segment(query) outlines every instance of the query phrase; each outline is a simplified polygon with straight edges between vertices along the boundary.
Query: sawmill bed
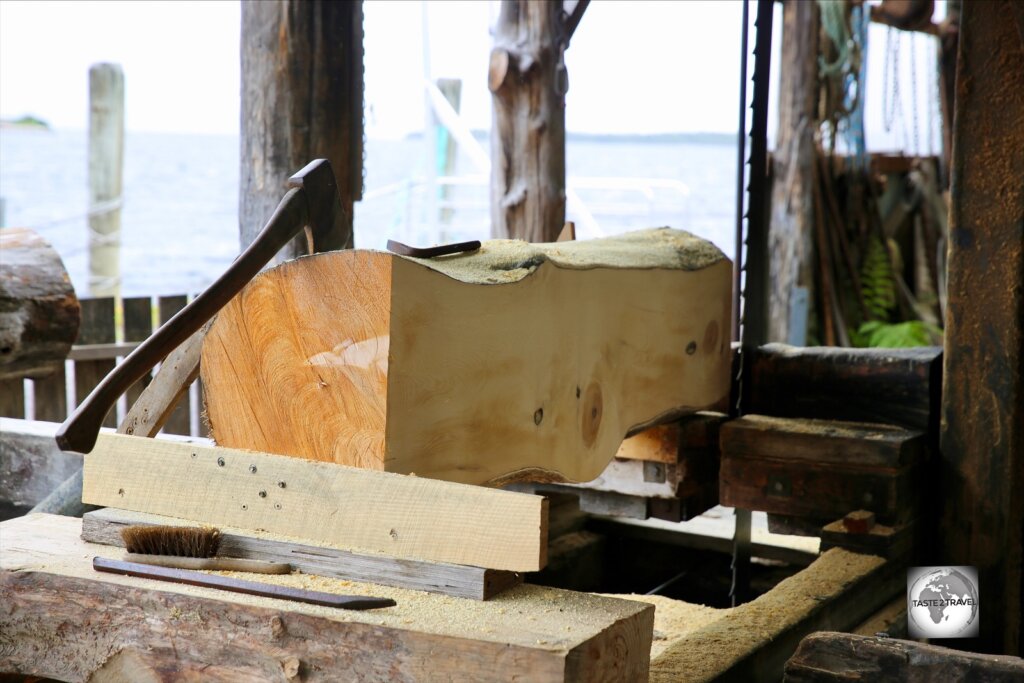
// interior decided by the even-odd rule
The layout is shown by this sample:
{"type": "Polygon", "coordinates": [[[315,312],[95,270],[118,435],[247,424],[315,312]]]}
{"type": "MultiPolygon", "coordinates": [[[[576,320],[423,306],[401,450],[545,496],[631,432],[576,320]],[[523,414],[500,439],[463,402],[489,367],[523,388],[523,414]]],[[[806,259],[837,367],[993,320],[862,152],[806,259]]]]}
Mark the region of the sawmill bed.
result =
{"type": "Polygon", "coordinates": [[[95,672],[137,680],[160,669],[200,673],[204,681],[241,676],[263,680],[328,680],[340,670],[361,672],[362,680],[510,680],[517,676],[530,680],[645,680],[649,665],[651,681],[776,680],[802,636],[819,629],[852,629],[884,605],[900,590],[897,567],[881,559],[834,549],[754,601],[731,609],[715,609],[658,596],[606,596],[528,585],[517,586],[486,602],[308,575],[259,578],[320,591],[393,597],[398,606],[359,613],[94,572],[90,564],[92,556],[118,557],[120,549],[81,541],[81,519],[34,515],[0,524],[0,671],[31,673],[66,680],[86,680],[95,672]]]}

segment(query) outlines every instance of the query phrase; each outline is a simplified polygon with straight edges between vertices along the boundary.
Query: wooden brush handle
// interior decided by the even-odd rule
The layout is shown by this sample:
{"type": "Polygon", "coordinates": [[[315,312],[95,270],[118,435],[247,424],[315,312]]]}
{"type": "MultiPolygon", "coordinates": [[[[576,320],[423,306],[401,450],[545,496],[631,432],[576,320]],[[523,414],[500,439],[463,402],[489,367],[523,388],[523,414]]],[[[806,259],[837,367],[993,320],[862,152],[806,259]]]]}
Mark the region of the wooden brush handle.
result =
{"type": "Polygon", "coordinates": [[[269,574],[288,574],[293,570],[289,563],[279,563],[249,559],[216,557],[212,558],[200,558],[179,556],[126,553],[124,560],[130,562],[170,568],[197,570],[236,571],[269,574]]]}
{"type": "Polygon", "coordinates": [[[266,597],[276,598],[345,609],[361,610],[395,606],[395,601],[391,599],[359,596],[347,596],[242,580],[183,569],[175,569],[109,559],[100,557],[94,557],[93,566],[96,571],[126,575],[211,588],[266,597]]]}

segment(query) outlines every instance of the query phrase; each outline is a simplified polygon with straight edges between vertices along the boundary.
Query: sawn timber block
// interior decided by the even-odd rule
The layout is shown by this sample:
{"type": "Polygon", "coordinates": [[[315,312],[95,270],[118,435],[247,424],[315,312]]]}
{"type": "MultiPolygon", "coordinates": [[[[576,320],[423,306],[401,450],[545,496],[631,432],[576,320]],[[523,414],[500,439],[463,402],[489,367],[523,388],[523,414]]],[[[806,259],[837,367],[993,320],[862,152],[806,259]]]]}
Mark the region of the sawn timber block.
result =
{"type": "Polygon", "coordinates": [[[781,515],[835,519],[855,510],[869,510],[888,523],[901,522],[914,518],[919,486],[914,477],[926,452],[924,433],[886,425],[748,415],[726,423],[721,428],[721,457],[720,490],[722,504],[781,515]]]}
{"type": "Polygon", "coordinates": [[[466,483],[499,485],[518,480],[589,481],[601,473],[628,434],[720,403],[729,394],[731,262],[713,245],[686,232],[664,228],[597,240],[541,244],[504,240],[488,241],[477,252],[424,259],[353,249],[298,258],[260,274],[220,312],[204,343],[201,367],[212,434],[219,445],[466,483]]]}
{"type": "Polygon", "coordinates": [[[248,451],[102,433],[94,450],[85,456],[82,502],[249,530],[260,530],[304,543],[360,552],[376,552],[396,557],[514,571],[537,571],[545,565],[547,557],[547,501],[539,496],[248,451]]]}
{"type": "Polygon", "coordinates": [[[32,515],[0,523],[0,671],[73,681],[148,680],[229,681],[428,681],[481,682],[519,680],[541,683],[648,680],[654,607],[639,602],[530,585],[519,585],[486,602],[363,583],[299,574],[260,577],[259,581],[346,595],[368,595],[394,599],[394,607],[364,611],[346,610],[93,571],[91,561],[94,556],[118,558],[121,550],[82,541],[80,519],[47,515],[32,515]]]}

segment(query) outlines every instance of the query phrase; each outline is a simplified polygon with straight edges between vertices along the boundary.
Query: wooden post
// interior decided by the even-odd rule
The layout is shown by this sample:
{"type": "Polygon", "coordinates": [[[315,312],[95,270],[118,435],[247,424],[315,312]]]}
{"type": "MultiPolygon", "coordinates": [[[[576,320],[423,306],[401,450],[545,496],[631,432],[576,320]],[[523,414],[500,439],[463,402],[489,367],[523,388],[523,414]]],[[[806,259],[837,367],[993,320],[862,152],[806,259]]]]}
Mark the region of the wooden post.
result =
{"type": "Polygon", "coordinates": [[[948,297],[939,471],[941,505],[935,563],[977,566],[979,574],[981,637],[964,643],[971,650],[1019,655],[1022,650],[1022,538],[1024,534],[1024,323],[1024,128],[1024,48],[1015,18],[1024,26],[1024,7],[1009,2],[963,3],[954,116],[948,271],[948,297]]]}
{"type": "Polygon", "coordinates": [[[807,288],[811,302],[814,296],[813,255],[814,207],[813,198],[815,151],[814,143],[815,119],[814,111],[817,93],[818,9],[814,2],[786,2],[783,6],[783,34],[780,64],[779,113],[776,150],[772,157],[773,179],[769,235],[770,267],[769,315],[767,341],[789,343],[792,301],[796,287],[807,288]]]}
{"type": "MultiPolygon", "coordinates": [[[[241,58],[242,90],[239,230],[242,247],[248,245],[263,226],[283,196],[288,178],[316,157],[330,160],[337,180],[342,205],[351,227],[353,201],[362,197],[363,124],[362,3],[288,0],[243,3],[241,58]]],[[[284,259],[306,253],[305,236],[299,235],[278,257],[284,259]]]]}
{"type": "Polygon", "coordinates": [[[558,77],[563,40],[562,3],[543,0],[503,0],[494,36],[489,69],[489,88],[493,94],[492,159],[491,194],[492,236],[496,238],[518,238],[533,242],[555,242],[565,221],[565,82],[558,77]]]}
{"type": "Polygon", "coordinates": [[[90,294],[94,297],[118,296],[120,289],[119,259],[124,143],[124,77],[120,64],[101,63],[91,66],[89,72],[90,104],[89,158],[89,229],[90,265],[89,284],[90,294]]]}

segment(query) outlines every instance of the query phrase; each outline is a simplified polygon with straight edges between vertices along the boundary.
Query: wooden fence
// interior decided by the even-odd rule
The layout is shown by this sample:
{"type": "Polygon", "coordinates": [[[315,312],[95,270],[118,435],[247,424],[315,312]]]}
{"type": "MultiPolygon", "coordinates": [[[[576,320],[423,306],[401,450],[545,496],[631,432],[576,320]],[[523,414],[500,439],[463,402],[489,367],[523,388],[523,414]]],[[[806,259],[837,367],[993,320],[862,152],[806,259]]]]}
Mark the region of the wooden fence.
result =
{"type": "MultiPolygon", "coordinates": [[[[42,380],[10,380],[0,382],[0,416],[56,422],[62,422],[67,416],[114,367],[158,326],[170,318],[185,306],[188,300],[186,294],[158,297],[135,297],[123,299],[122,334],[120,343],[116,332],[115,300],[109,297],[81,299],[82,319],[78,338],[63,369],[42,380]]],[[[198,379],[183,398],[163,428],[164,433],[207,437],[206,425],[201,416],[203,405],[201,383],[198,379]]],[[[107,416],[103,426],[115,427],[151,379],[152,372],[134,385],[107,416]]]]}

